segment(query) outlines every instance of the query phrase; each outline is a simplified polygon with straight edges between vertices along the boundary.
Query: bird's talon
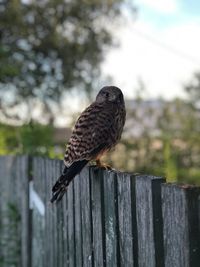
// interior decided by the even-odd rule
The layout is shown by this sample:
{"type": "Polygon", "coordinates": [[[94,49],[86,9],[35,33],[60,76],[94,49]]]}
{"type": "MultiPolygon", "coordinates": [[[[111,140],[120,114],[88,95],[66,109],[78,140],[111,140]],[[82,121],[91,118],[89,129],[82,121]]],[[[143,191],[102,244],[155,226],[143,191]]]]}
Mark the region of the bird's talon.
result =
{"type": "Polygon", "coordinates": [[[96,166],[97,168],[101,168],[107,170],[112,170],[112,167],[108,165],[103,163],[99,160],[96,160],[96,166]]]}

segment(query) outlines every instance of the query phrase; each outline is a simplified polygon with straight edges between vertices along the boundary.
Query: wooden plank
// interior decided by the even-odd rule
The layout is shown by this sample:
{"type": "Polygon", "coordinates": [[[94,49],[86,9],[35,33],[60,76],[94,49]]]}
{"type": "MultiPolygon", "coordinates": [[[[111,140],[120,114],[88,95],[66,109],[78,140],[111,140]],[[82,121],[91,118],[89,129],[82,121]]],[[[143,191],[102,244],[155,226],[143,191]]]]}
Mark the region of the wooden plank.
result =
{"type": "Polygon", "coordinates": [[[13,189],[11,181],[11,177],[9,169],[11,168],[13,160],[13,157],[3,157],[2,160],[1,172],[2,178],[1,178],[3,182],[2,184],[1,191],[1,197],[2,201],[1,202],[1,235],[1,252],[4,265],[2,266],[7,267],[9,267],[10,263],[10,260],[16,262],[14,263],[19,263],[19,258],[9,252],[12,247],[12,238],[10,235],[10,225],[9,206],[12,202],[13,204],[12,194],[14,195],[13,189]]]}
{"type": "Polygon", "coordinates": [[[199,236],[200,234],[200,195],[198,198],[198,214],[199,216],[198,215],[199,223],[199,236]]]}
{"type": "Polygon", "coordinates": [[[47,200],[47,197],[49,192],[47,192],[46,177],[46,160],[43,156],[41,159],[41,163],[40,178],[41,186],[43,190],[42,195],[43,202],[46,204],[47,200]]]}
{"type": "Polygon", "coordinates": [[[38,158],[37,162],[39,167],[37,171],[38,172],[37,183],[37,187],[36,191],[38,194],[44,206],[44,213],[41,217],[43,226],[42,231],[42,242],[44,246],[42,252],[41,250],[41,255],[44,267],[46,265],[47,265],[46,259],[47,261],[46,252],[47,251],[46,244],[47,240],[46,239],[46,221],[45,219],[47,206],[46,203],[47,196],[46,187],[46,181],[45,177],[46,173],[46,165],[45,167],[46,161],[44,157],[38,157],[38,158]]]}
{"type": "Polygon", "coordinates": [[[117,231],[117,220],[116,216],[117,210],[117,187],[116,189],[117,182],[117,178],[116,173],[115,173],[111,171],[107,171],[109,172],[104,172],[104,208],[105,226],[106,248],[106,265],[107,267],[118,266],[118,256],[119,251],[117,251],[118,246],[117,245],[118,238],[117,231]]]}
{"type": "Polygon", "coordinates": [[[68,192],[66,192],[66,196],[63,200],[63,211],[62,209],[63,215],[63,266],[66,267],[70,267],[69,264],[68,260],[69,258],[69,251],[68,234],[68,201],[67,203],[68,196],[68,192]]]}
{"type": "Polygon", "coordinates": [[[44,171],[43,172],[43,178],[45,181],[46,194],[45,199],[45,240],[46,244],[45,249],[45,262],[46,266],[51,267],[52,267],[51,259],[52,257],[51,249],[52,239],[52,234],[49,233],[52,233],[51,220],[51,210],[52,208],[49,201],[51,192],[51,184],[49,174],[49,168],[50,160],[46,158],[45,157],[43,164],[44,171]]]}
{"type": "MultiPolygon", "coordinates": [[[[63,201],[65,200],[66,196],[66,194],[61,201],[56,204],[57,218],[57,229],[56,227],[57,235],[57,265],[58,267],[62,267],[63,265],[63,201]]],[[[59,177],[61,173],[61,164],[59,160],[55,160],[55,177],[59,177]]]]}
{"type": "Polygon", "coordinates": [[[0,226],[1,224],[0,232],[0,248],[1,246],[0,253],[0,258],[3,263],[5,256],[5,247],[4,243],[5,233],[4,227],[5,221],[5,207],[6,199],[5,201],[6,183],[7,179],[5,173],[5,157],[1,156],[0,157],[0,168],[1,172],[0,173],[0,186],[2,193],[1,191],[0,198],[0,226]]]}
{"type": "Polygon", "coordinates": [[[74,267],[76,266],[75,259],[75,238],[74,229],[75,231],[74,222],[74,183],[73,181],[69,184],[67,192],[68,214],[68,242],[69,254],[68,262],[70,267],[74,267]]]}
{"type": "Polygon", "coordinates": [[[82,230],[82,253],[83,261],[82,259],[83,267],[92,267],[93,258],[92,247],[92,221],[91,200],[91,187],[89,173],[89,167],[85,167],[80,174],[80,179],[79,179],[81,191],[80,190],[81,200],[81,210],[82,230]]]}
{"type": "Polygon", "coordinates": [[[74,221],[75,230],[74,228],[75,234],[75,258],[76,266],[82,266],[82,244],[83,246],[82,239],[82,229],[81,210],[81,198],[80,194],[81,190],[80,185],[80,177],[78,174],[74,179],[74,207],[75,223],[74,221]]]}
{"type": "Polygon", "coordinates": [[[28,246],[28,224],[29,220],[28,215],[28,200],[27,157],[25,156],[4,156],[0,158],[0,185],[1,189],[0,204],[0,217],[1,233],[0,242],[1,248],[0,257],[5,259],[3,261],[5,267],[14,264],[22,266],[27,266],[29,255],[30,257],[28,246]]]}
{"type": "Polygon", "coordinates": [[[43,236],[44,232],[43,233],[44,226],[44,222],[41,216],[37,210],[38,209],[33,209],[33,213],[32,230],[32,236],[33,234],[32,241],[32,267],[42,267],[44,263],[44,256],[43,258],[44,252],[44,248],[45,250],[44,244],[44,240],[43,236]]]}
{"type": "Polygon", "coordinates": [[[132,201],[131,192],[131,176],[130,174],[122,173],[118,173],[117,176],[117,184],[118,206],[118,210],[119,232],[119,238],[118,243],[119,241],[120,257],[120,266],[126,267],[133,266],[134,266],[133,249],[133,240],[132,219],[132,206],[131,199],[132,201]]]}
{"type": "MultiPolygon", "coordinates": [[[[58,228],[57,211],[57,205],[56,203],[52,205],[52,216],[53,232],[52,231],[53,239],[53,246],[52,250],[53,256],[53,266],[58,266],[58,233],[57,226],[58,228]]],[[[55,183],[58,177],[58,174],[56,168],[56,164],[55,160],[52,160],[51,164],[52,180],[52,186],[55,183]]]]}
{"type": "Polygon", "coordinates": [[[156,179],[154,178],[152,182],[152,192],[153,212],[153,220],[154,232],[154,236],[155,254],[156,266],[164,266],[164,255],[163,226],[162,209],[161,190],[161,185],[166,182],[166,179],[161,177],[156,177],[156,179]]]}
{"type": "Polygon", "coordinates": [[[29,164],[29,160],[28,156],[20,156],[22,157],[18,157],[18,168],[20,168],[19,172],[18,181],[19,186],[20,184],[19,192],[21,196],[20,198],[21,222],[21,265],[22,267],[26,267],[30,265],[30,259],[29,261],[31,251],[29,245],[30,241],[29,230],[29,219],[30,221],[29,214],[29,181],[28,172],[29,164]]]}
{"type": "Polygon", "coordinates": [[[160,185],[165,181],[162,177],[158,177],[145,175],[138,175],[135,177],[136,203],[137,229],[138,233],[138,265],[144,267],[148,267],[163,266],[162,261],[163,261],[162,238],[161,230],[157,231],[157,227],[161,227],[159,228],[162,229],[162,225],[161,202],[160,185]],[[157,248],[161,247],[160,252],[161,254],[157,256],[155,248],[157,244],[157,248]],[[153,203],[157,206],[154,208],[153,203]]]}
{"type": "MultiPolygon", "coordinates": [[[[56,204],[50,204],[50,218],[51,240],[51,248],[50,246],[51,254],[51,266],[54,267],[55,265],[55,261],[56,253],[55,254],[56,239],[55,241],[56,231],[57,227],[55,226],[54,219],[55,214],[56,204]]],[[[49,176],[50,190],[49,201],[51,197],[51,193],[52,187],[54,184],[57,178],[54,174],[54,167],[53,160],[49,160],[48,175],[49,176]]]]}
{"type": "Polygon", "coordinates": [[[5,251],[6,253],[5,246],[5,232],[4,228],[5,222],[5,215],[6,205],[5,207],[6,199],[5,200],[6,185],[7,179],[5,171],[5,158],[6,157],[0,156],[0,186],[2,193],[1,191],[0,198],[0,235],[0,248],[1,246],[0,253],[0,258],[2,262],[4,262],[5,256],[5,251]]]}
{"type": "Polygon", "coordinates": [[[28,202],[29,196],[29,192],[28,169],[28,156],[12,156],[12,158],[8,158],[10,162],[11,159],[11,166],[7,169],[10,174],[11,182],[10,189],[13,195],[9,197],[9,202],[14,205],[16,209],[20,216],[20,220],[18,224],[18,230],[21,247],[20,249],[21,253],[20,266],[27,266],[29,262],[30,253],[29,246],[28,234],[29,228],[29,200],[28,202]]]}
{"type": "Polygon", "coordinates": [[[46,249],[46,263],[48,267],[53,267],[54,265],[54,256],[55,258],[54,251],[54,234],[55,230],[53,222],[54,222],[54,206],[50,202],[52,187],[54,179],[55,179],[54,174],[54,167],[53,160],[49,159],[45,159],[45,170],[46,192],[45,205],[46,209],[45,216],[45,223],[46,229],[45,234],[48,243],[46,249]]]}
{"type": "Polygon", "coordinates": [[[44,178],[42,176],[42,167],[43,159],[40,157],[34,157],[33,160],[33,175],[34,189],[37,193],[41,199],[43,201],[44,201],[45,195],[43,189],[44,191],[44,187],[43,182],[44,178]]]}
{"type": "MultiPolygon", "coordinates": [[[[12,220],[15,221],[15,219],[11,217],[8,223],[11,225],[9,225],[10,231],[9,229],[10,238],[7,243],[8,245],[10,242],[10,246],[9,250],[17,250],[13,247],[12,249],[11,245],[13,242],[13,246],[14,244],[12,236],[15,236],[14,240],[15,239],[17,239],[21,241],[17,244],[15,244],[15,246],[19,246],[20,244],[20,248],[18,249],[19,253],[18,257],[20,258],[20,264],[22,264],[23,255],[22,254],[22,250],[24,250],[24,243],[22,246],[22,224],[24,223],[22,220],[22,215],[27,211],[22,209],[21,202],[22,198],[22,194],[24,194],[24,198],[26,199],[26,195],[28,192],[25,193],[23,190],[23,178],[25,177],[21,177],[21,165],[22,161],[20,156],[15,156],[14,155],[12,164],[8,170],[10,174],[11,182],[10,188],[13,195],[9,199],[10,202],[9,205],[11,204],[15,208],[17,212],[20,217],[20,219],[17,224],[16,223],[16,222],[12,223],[12,220]],[[16,234],[12,226],[13,224],[17,225],[18,231],[17,235],[18,237],[16,238],[16,234]]],[[[12,261],[12,254],[11,252],[8,259],[12,261]]],[[[26,227],[24,230],[26,231],[26,227]]]]}
{"type": "Polygon", "coordinates": [[[33,160],[33,167],[32,171],[33,175],[33,179],[30,194],[30,198],[32,209],[33,209],[32,214],[32,267],[37,267],[35,266],[41,267],[45,265],[45,209],[44,205],[45,201],[45,193],[44,195],[45,187],[44,180],[45,180],[42,174],[42,169],[43,161],[44,159],[40,157],[35,157],[33,160]]]}
{"type": "Polygon", "coordinates": [[[200,188],[192,186],[181,185],[171,184],[164,184],[162,187],[162,198],[164,234],[165,265],[167,267],[175,266],[178,267],[198,267],[200,262],[200,239],[198,227],[198,198],[200,194],[200,188]]]}
{"type": "Polygon", "coordinates": [[[53,230],[56,231],[57,231],[57,266],[60,267],[62,266],[63,258],[63,235],[62,237],[63,224],[62,211],[63,201],[60,201],[60,202],[56,204],[57,214],[57,228],[53,230]]]}
{"type": "Polygon", "coordinates": [[[92,208],[92,213],[93,235],[93,239],[94,261],[94,267],[98,266],[104,266],[106,261],[105,256],[105,235],[104,231],[103,206],[103,170],[90,167],[91,186],[92,208]]]}

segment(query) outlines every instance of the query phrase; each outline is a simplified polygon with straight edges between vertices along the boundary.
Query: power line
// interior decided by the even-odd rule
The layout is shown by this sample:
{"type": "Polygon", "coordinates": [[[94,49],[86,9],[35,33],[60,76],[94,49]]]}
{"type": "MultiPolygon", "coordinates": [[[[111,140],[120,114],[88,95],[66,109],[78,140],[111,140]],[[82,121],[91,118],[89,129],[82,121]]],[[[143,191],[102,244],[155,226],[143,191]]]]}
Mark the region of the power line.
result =
{"type": "Polygon", "coordinates": [[[136,30],[138,29],[133,29],[133,32],[143,39],[156,45],[162,48],[163,49],[167,50],[168,52],[172,53],[181,58],[191,62],[194,64],[198,64],[200,67],[200,59],[194,57],[185,53],[184,52],[177,49],[176,48],[169,45],[165,43],[164,43],[157,39],[143,32],[136,30]]]}

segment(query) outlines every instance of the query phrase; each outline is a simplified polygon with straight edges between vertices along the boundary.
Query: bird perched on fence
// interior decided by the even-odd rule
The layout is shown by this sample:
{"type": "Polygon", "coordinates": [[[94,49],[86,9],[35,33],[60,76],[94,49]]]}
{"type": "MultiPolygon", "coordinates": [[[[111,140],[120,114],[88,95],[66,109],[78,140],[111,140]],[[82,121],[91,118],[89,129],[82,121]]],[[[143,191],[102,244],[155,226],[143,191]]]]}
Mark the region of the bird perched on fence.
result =
{"type": "Polygon", "coordinates": [[[106,86],[101,89],[98,94],[95,101],[90,106],[85,109],[78,119],[76,123],[67,147],[64,158],[64,163],[65,167],[61,175],[56,182],[52,189],[52,197],[51,202],[58,201],[62,198],[69,184],[73,179],[83,168],[90,160],[96,160],[97,166],[100,167],[106,167],[100,163],[100,157],[107,151],[114,147],[121,137],[126,115],[125,107],[123,95],[120,89],[114,86],[106,86]]]}

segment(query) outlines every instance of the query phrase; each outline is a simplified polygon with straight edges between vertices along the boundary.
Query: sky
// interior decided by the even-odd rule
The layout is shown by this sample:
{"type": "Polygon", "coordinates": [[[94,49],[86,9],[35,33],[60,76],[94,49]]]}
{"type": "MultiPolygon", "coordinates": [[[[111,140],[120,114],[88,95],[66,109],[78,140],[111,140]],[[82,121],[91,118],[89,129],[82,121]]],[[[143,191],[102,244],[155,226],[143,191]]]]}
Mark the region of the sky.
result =
{"type": "Polygon", "coordinates": [[[144,83],[146,90],[145,96],[149,98],[154,98],[161,97],[169,100],[178,97],[184,97],[183,85],[191,79],[194,72],[200,70],[200,1],[192,0],[135,0],[138,12],[135,19],[126,9],[126,23],[113,29],[114,37],[120,40],[120,46],[111,50],[107,53],[106,58],[102,66],[102,71],[104,75],[110,75],[113,79],[113,84],[121,88],[127,98],[135,97],[137,85],[140,78],[144,83]]]}

